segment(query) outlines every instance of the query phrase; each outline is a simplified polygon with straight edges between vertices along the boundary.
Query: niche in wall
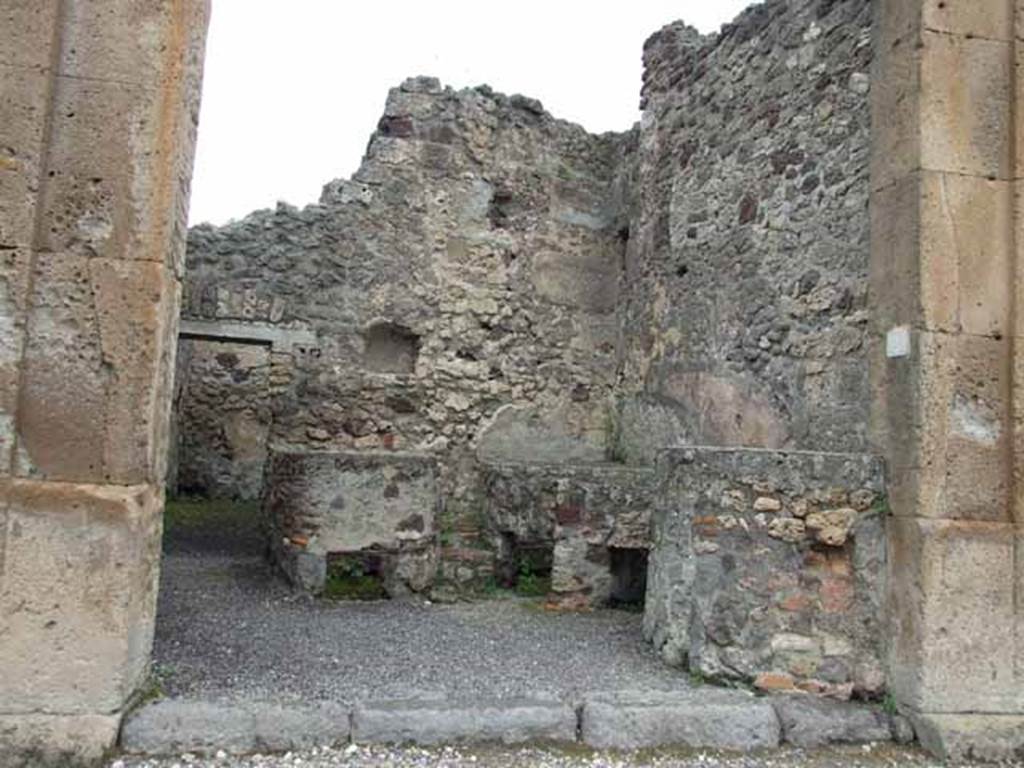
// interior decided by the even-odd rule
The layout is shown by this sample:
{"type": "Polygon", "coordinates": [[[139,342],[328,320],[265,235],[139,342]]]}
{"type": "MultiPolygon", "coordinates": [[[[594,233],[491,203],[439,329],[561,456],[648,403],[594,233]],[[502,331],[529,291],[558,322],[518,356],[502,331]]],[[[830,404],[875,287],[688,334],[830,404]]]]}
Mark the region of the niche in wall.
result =
{"type": "Polygon", "coordinates": [[[404,325],[384,321],[375,323],[368,327],[364,334],[365,344],[364,365],[367,370],[383,373],[409,374],[414,372],[420,345],[420,337],[404,325]]]}

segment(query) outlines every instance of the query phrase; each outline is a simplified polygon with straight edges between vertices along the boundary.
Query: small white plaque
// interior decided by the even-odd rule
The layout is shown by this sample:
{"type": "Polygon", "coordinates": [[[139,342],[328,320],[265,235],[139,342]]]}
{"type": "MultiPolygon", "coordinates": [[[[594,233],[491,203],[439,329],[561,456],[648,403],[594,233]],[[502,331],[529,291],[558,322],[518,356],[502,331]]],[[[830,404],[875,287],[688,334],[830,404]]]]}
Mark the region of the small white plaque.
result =
{"type": "Polygon", "coordinates": [[[899,358],[908,357],[911,352],[911,338],[909,326],[899,326],[888,330],[886,337],[886,354],[888,358],[899,358]]]}

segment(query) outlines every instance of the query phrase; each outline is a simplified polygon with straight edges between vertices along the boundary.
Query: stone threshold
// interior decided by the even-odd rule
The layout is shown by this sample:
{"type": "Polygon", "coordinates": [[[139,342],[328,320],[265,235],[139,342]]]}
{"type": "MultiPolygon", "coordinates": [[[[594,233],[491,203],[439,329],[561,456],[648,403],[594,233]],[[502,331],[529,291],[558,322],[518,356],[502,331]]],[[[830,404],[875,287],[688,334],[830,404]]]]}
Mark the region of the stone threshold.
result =
{"type": "Polygon", "coordinates": [[[236,754],[279,752],[338,744],[581,744],[591,748],[634,749],[660,747],[683,747],[746,751],[773,749],[785,744],[801,747],[893,741],[912,742],[914,734],[906,718],[886,714],[880,708],[801,695],[759,697],[745,691],[705,687],[687,691],[612,691],[589,693],[573,703],[552,698],[478,699],[449,700],[443,697],[347,704],[324,702],[285,704],[251,700],[222,702],[181,698],[161,700],[139,708],[125,719],[119,743],[128,754],[157,755],[223,751],[236,754]]]}

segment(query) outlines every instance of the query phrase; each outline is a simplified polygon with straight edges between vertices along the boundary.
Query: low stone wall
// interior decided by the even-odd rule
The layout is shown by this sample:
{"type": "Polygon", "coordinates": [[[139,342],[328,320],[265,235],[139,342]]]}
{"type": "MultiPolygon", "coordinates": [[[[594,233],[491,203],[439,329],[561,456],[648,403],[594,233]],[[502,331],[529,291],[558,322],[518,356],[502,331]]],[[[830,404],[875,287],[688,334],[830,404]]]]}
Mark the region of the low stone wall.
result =
{"type": "Polygon", "coordinates": [[[436,521],[440,504],[435,460],[416,454],[373,452],[289,452],[272,450],[267,467],[269,489],[265,501],[272,556],[292,583],[316,593],[323,590],[327,581],[329,560],[340,556],[379,577],[387,593],[394,596],[421,591],[430,586],[436,570],[436,521]]]}
{"type": "Polygon", "coordinates": [[[885,560],[883,476],[881,462],[868,455],[697,447],[668,450],[659,458],[660,487],[653,517],[653,540],[643,629],[664,659],[708,678],[749,680],[766,689],[801,689],[845,698],[851,695],[872,696],[882,693],[885,682],[880,657],[885,560]]]}
{"type": "MultiPolygon", "coordinates": [[[[604,605],[614,601],[630,602],[631,595],[642,601],[644,586],[627,583],[646,572],[646,554],[650,544],[650,517],[655,488],[654,470],[609,463],[580,465],[507,463],[488,465],[485,475],[487,522],[498,545],[498,572],[515,573],[524,552],[550,551],[551,598],[568,608],[604,605]]],[[[527,565],[544,559],[533,553],[527,565]]]]}

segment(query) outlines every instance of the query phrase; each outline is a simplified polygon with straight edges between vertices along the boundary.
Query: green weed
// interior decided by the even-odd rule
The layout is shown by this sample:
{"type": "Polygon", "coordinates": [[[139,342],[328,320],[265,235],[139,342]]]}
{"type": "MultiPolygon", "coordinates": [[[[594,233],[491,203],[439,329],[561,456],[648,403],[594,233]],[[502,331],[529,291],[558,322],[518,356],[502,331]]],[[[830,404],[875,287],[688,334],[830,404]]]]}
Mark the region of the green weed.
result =
{"type": "Polygon", "coordinates": [[[322,597],[332,600],[381,600],[389,597],[379,576],[367,572],[363,564],[358,558],[340,557],[329,561],[322,597]]]}

